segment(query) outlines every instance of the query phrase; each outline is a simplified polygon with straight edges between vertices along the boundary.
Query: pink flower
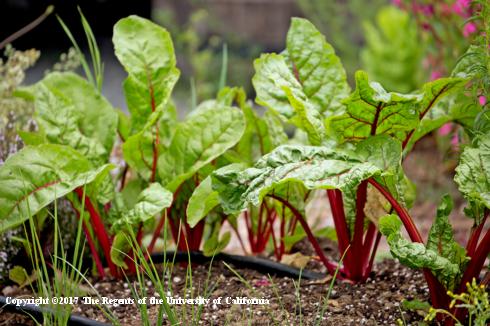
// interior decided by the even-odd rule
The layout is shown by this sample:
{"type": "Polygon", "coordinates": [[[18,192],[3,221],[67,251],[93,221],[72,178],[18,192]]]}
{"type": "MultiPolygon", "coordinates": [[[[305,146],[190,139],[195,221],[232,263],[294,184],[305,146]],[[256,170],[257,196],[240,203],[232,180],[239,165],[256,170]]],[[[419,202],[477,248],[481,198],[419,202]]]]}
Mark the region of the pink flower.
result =
{"type": "Polygon", "coordinates": [[[482,96],[479,96],[478,101],[479,99],[479,103],[481,106],[485,106],[486,102],[486,97],[484,95],[480,95],[482,96]]]}
{"type": "Polygon", "coordinates": [[[401,7],[402,3],[402,0],[392,0],[391,3],[396,6],[399,7],[401,7]]]}
{"type": "Polygon", "coordinates": [[[464,26],[463,30],[463,34],[465,37],[469,37],[469,36],[477,31],[477,27],[476,26],[473,22],[470,22],[464,26]]]}
{"type": "Polygon", "coordinates": [[[457,0],[452,6],[452,8],[453,12],[463,17],[467,15],[467,13],[466,12],[469,7],[471,3],[471,0],[457,0]]]}
{"type": "Polygon", "coordinates": [[[457,132],[455,132],[451,139],[451,143],[450,141],[452,147],[454,151],[458,150],[459,146],[459,137],[457,132]]]}
{"type": "Polygon", "coordinates": [[[432,71],[430,76],[430,80],[435,80],[442,77],[442,73],[439,71],[436,70],[432,71]]]}
{"type": "Polygon", "coordinates": [[[451,123],[447,123],[440,127],[439,132],[438,130],[439,135],[444,136],[448,135],[451,131],[452,127],[452,125],[451,123]]]}
{"type": "Polygon", "coordinates": [[[425,16],[429,17],[433,16],[434,12],[434,7],[431,5],[422,5],[420,8],[420,10],[425,16]]]}

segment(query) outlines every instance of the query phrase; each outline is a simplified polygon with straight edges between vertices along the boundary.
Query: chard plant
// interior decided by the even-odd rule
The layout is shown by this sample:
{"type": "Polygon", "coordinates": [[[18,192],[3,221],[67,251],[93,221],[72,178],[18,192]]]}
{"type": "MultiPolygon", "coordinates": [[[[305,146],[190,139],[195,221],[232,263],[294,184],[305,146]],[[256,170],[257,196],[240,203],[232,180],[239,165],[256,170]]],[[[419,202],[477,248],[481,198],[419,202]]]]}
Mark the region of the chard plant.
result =
{"type": "MultiPolygon", "coordinates": [[[[120,267],[134,272],[134,259],[129,259],[133,250],[127,240],[129,231],[135,231],[137,241],[141,246],[143,232],[154,227],[154,219],[158,214],[162,216],[149,247],[150,253],[166,219],[180,250],[199,250],[203,236],[205,221],[200,221],[193,230],[188,225],[186,215],[187,201],[202,177],[211,172],[223,153],[237,144],[244,131],[245,123],[241,110],[217,100],[202,104],[182,122],[177,121],[175,108],[170,99],[173,88],[179,76],[171,38],[166,30],[143,18],[132,16],[122,19],[115,25],[113,41],[116,55],[128,73],[123,85],[130,115],[115,109],[100,93],[103,69],[93,35],[87,21],[81,16],[92,53],[92,69],[80,50],[81,61],[88,80],[70,72],[52,72],[36,84],[18,91],[17,95],[34,103],[36,121],[39,130],[20,134],[27,147],[8,158],[0,169],[0,233],[23,224],[31,216],[42,216],[51,202],[62,197],[67,198],[78,216],[83,220],[83,228],[98,274],[103,277],[107,268],[113,277],[121,277],[120,267]],[[111,155],[117,143],[121,143],[124,165],[117,170],[111,155]]],[[[213,230],[207,237],[217,240],[218,232],[213,230]]],[[[68,27],[62,23],[69,36],[68,27]]]]}
{"type": "MultiPolygon", "coordinates": [[[[189,226],[193,228],[205,218],[209,218],[216,214],[220,215],[230,223],[236,234],[244,252],[259,255],[270,249],[279,262],[283,255],[288,252],[294,244],[306,236],[305,232],[295,215],[288,210],[286,205],[274,199],[266,198],[256,206],[249,204],[244,212],[239,212],[220,205],[219,190],[213,189],[212,173],[219,173],[252,166],[260,157],[270,152],[280,145],[289,142],[283,123],[278,115],[271,111],[267,111],[262,115],[255,112],[250,103],[246,101],[246,96],[242,88],[224,88],[218,95],[217,100],[231,105],[235,103],[242,111],[245,119],[245,129],[243,135],[235,146],[227,151],[222,159],[217,161],[216,168],[210,172],[194,191],[188,203],[187,212],[189,226]],[[239,217],[243,218],[243,222],[247,237],[248,249],[238,230],[239,217]],[[227,161],[233,164],[226,165],[227,161]]],[[[302,185],[289,185],[276,189],[276,193],[279,193],[291,203],[304,215],[305,207],[310,192],[302,185]]],[[[206,244],[204,252],[209,252],[206,247],[212,248],[214,241],[206,244]]]]}
{"type": "MultiPolygon", "coordinates": [[[[413,203],[414,187],[402,171],[401,162],[409,153],[416,141],[439,126],[440,122],[431,113],[441,98],[464,87],[467,80],[461,77],[442,78],[425,84],[420,90],[410,94],[388,92],[378,83],[369,80],[366,72],[358,71],[355,76],[356,84],[355,90],[351,92],[346,80],[344,69],[333,49],[311,23],[303,19],[293,18],[287,37],[286,48],[281,54],[263,54],[254,64],[256,71],[253,82],[257,95],[256,101],[285,122],[292,124],[304,132],[307,138],[307,145],[287,144],[278,147],[258,160],[251,168],[235,167],[215,171],[212,175],[212,188],[217,191],[223,209],[232,212],[242,211],[250,205],[259,206],[265,199],[282,203],[301,225],[313,247],[330,274],[334,274],[339,266],[324,254],[308,224],[306,217],[297,203],[288,199],[281,190],[285,187],[304,187],[309,193],[322,190],[330,204],[334,226],[337,233],[339,252],[346,255],[339,269],[339,278],[361,283],[369,277],[380,238],[379,218],[392,212],[400,214],[413,203]]],[[[442,285],[428,269],[424,276],[435,288],[442,289],[442,285]]],[[[416,228],[411,220],[405,219],[404,224],[408,232],[416,239],[416,228]]],[[[437,305],[441,302],[433,292],[432,301],[437,305]]]]}
{"type": "MultiPolygon", "coordinates": [[[[465,248],[454,240],[452,227],[449,221],[449,215],[452,211],[453,205],[451,198],[446,195],[437,210],[436,217],[425,244],[405,207],[399,203],[388,191],[378,184],[377,187],[395,208],[396,215],[389,215],[382,217],[379,224],[381,232],[386,236],[392,255],[402,263],[412,268],[424,269],[426,274],[430,271],[436,278],[437,282],[428,282],[433,305],[453,313],[460,319],[464,319],[466,311],[449,305],[450,298],[448,294],[453,293],[460,294],[466,291],[466,287],[475,279],[479,280],[480,274],[483,270],[485,261],[490,253],[490,230],[485,230],[485,223],[488,218],[490,206],[489,195],[489,172],[490,143],[488,139],[488,128],[485,134],[481,134],[473,140],[472,144],[467,146],[462,153],[454,180],[468,203],[464,211],[466,215],[474,220],[465,248]],[[400,232],[402,223],[406,228],[411,241],[405,239],[400,232]]],[[[482,281],[482,286],[488,286],[490,279],[487,274],[482,281]]],[[[448,320],[449,325],[454,320],[448,320]]]]}

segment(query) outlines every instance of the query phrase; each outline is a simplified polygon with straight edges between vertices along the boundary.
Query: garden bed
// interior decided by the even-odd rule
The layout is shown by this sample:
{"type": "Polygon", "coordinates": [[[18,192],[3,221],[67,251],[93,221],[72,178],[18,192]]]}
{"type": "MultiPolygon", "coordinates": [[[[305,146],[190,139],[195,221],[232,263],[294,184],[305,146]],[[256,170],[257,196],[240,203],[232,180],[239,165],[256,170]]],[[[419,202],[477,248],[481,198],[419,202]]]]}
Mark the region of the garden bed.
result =
{"type": "MultiPolygon", "coordinates": [[[[275,321],[281,324],[295,324],[301,322],[306,325],[313,325],[321,308],[321,302],[327,293],[331,277],[320,280],[300,280],[300,300],[297,293],[297,279],[273,276],[270,278],[253,270],[243,269],[234,269],[252,286],[252,290],[221,262],[214,262],[209,275],[208,266],[202,265],[193,267],[192,281],[195,288],[195,296],[202,292],[207,279],[211,280],[209,286],[214,289],[208,298],[229,297],[263,298],[270,300],[268,305],[211,304],[204,306],[200,324],[209,325],[213,324],[220,325],[228,324],[239,325],[246,321],[254,325],[265,325],[275,321]]],[[[428,289],[420,272],[411,270],[392,260],[384,260],[376,264],[376,273],[364,284],[354,285],[344,282],[335,282],[321,325],[362,325],[395,324],[398,319],[411,323],[424,318],[414,312],[402,309],[402,301],[415,299],[423,301],[428,300],[428,289]]],[[[115,280],[94,282],[94,286],[102,297],[115,298],[131,298],[131,282],[115,280]]],[[[124,305],[109,309],[123,325],[141,325],[141,315],[136,305],[124,305]]],[[[173,271],[171,286],[175,296],[183,296],[186,286],[186,268],[176,265],[173,271]]],[[[76,305],[73,310],[74,314],[103,322],[110,322],[99,309],[92,305],[76,305]]],[[[3,312],[0,316],[0,324],[13,325],[34,325],[30,318],[3,312]]],[[[177,315],[183,316],[182,320],[192,320],[192,308],[197,313],[197,306],[175,306],[177,315]]],[[[158,305],[149,305],[149,319],[153,323],[157,320],[158,305]]],[[[150,283],[148,283],[148,297],[158,297],[150,283]]],[[[14,295],[27,295],[24,290],[14,295]]]]}

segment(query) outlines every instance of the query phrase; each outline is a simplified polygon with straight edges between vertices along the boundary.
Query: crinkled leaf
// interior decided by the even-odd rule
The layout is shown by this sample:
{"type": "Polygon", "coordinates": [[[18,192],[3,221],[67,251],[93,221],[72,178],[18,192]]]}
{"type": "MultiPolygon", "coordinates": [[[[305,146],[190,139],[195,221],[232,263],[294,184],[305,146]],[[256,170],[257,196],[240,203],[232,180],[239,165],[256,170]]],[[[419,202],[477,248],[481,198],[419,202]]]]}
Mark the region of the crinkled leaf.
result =
{"type": "Polygon", "coordinates": [[[470,133],[474,132],[472,129],[475,118],[481,110],[470,98],[465,95],[460,93],[456,93],[444,98],[431,109],[427,113],[423,118],[406,145],[404,150],[406,152],[410,151],[416,142],[424,136],[437,129],[449,122],[454,122],[461,125],[470,133]]]}
{"type": "Polygon", "coordinates": [[[159,157],[158,166],[158,171],[161,179],[168,189],[174,191],[184,181],[193,175],[200,169],[221,155],[228,149],[234,146],[240,139],[245,129],[245,122],[241,111],[234,108],[220,105],[216,103],[215,107],[203,108],[199,108],[182,123],[178,126],[169,148],[159,157]]]}
{"type": "Polygon", "coordinates": [[[234,191],[230,192],[230,186],[227,180],[233,180],[237,179],[239,174],[247,168],[247,165],[243,163],[235,163],[223,167],[215,171],[211,174],[212,184],[212,189],[218,192],[221,206],[226,214],[233,214],[241,212],[241,208],[237,208],[235,203],[241,202],[241,191],[234,191]]]}
{"type": "MultiPolygon", "coordinates": [[[[409,94],[403,94],[385,91],[379,83],[369,81],[366,73],[359,70],[356,74],[356,90],[345,101],[347,108],[346,112],[342,115],[334,117],[331,122],[331,128],[348,141],[358,141],[373,135],[385,134],[393,137],[403,142],[419,128],[421,118],[425,116],[438,100],[464,84],[465,80],[460,78],[444,78],[425,84],[420,92],[409,94]]],[[[417,133],[417,137],[421,137],[426,132],[432,128],[432,126],[425,126],[417,133]]]]}
{"type": "MultiPolygon", "coordinates": [[[[107,117],[107,124],[101,124],[102,119],[96,118],[92,116],[91,127],[85,126],[82,122],[82,117],[85,113],[89,115],[88,111],[93,110],[98,113],[97,107],[83,107],[67,96],[67,90],[69,86],[65,88],[56,88],[52,86],[47,82],[42,82],[35,87],[36,100],[35,98],[36,115],[36,120],[42,128],[46,135],[47,140],[52,143],[71,146],[78,151],[83,154],[95,164],[99,165],[107,162],[112,146],[114,139],[117,126],[117,115],[113,110],[113,114],[108,114],[114,119],[107,117]],[[107,144],[104,144],[104,139],[101,135],[107,133],[107,144]],[[99,128],[105,131],[98,131],[99,128]],[[112,135],[108,135],[112,131],[112,135]]],[[[80,85],[75,82],[80,77],[67,79],[73,82],[73,93],[79,91],[82,93],[92,85],[84,85],[88,88],[76,87],[84,84],[87,81],[79,81],[80,85]]],[[[85,92],[86,97],[99,96],[93,88],[93,92],[85,92]]],[[[62,78],[68,77],[70,75],[56,75],[62,78]]]]}
{"type": "Polygon", "coordinates": [[[346,73],[339,58],[336,56],[333,48],[330,44],[326,42],[325,37],[308,20],[300,18],[292,18],[291,25],[287,37],[287,58],[290,64],[290,68],[301,84],[303,92],[312,104],[315,110],[327,116],[331,115],[342,109],[341,100],[348,96],[350,89],[346,79],[346,73]]]}
{"type": "Polygon", "coordinates": [[[173,45],[170,35],[164,28],[146,19],[136,16],[129,16],[118,21],[114,27],[113,41],[115,49],[115,54],[129,75],[124,84],[124,90],[130,113],[131,111],[132,133],[138,132],[146,123],[151,113],[163,108],[170,96],[173,88],[179,77],[180,73],[176,66],[176,62],[173,45]]]}
{"type": "Polygon", "coordinates": [[[287,36],[287,49],[282,55],[274,54],[264,54],[254,62],[256,73],[252,81],[257,94],[256,102],[278,113],[293,124],[307,132],[311,144],[318,145],[323,140],[324,128],[322,120],[322,115],[330,116],[341,109],[340,99],[344,98],[349,93],[349,87],[346,81],[345,72],[333,49],[311,23],[304,19],[294,18],[287,36]]]}
{"type": "Polygon", "coordinates": [[[452,262],[448,259],[438,254],[438,252],[427,248],[423,243],[412,242],[405,239],[401,234],[400,230],[401,226],[401,222],[397,215],[388,215],[381,218],[379,222],[379,226],[381,233],[387,237],[387,241],[390,247],[391,254],[403,264],[411,268],[426,268],[431,270],[434,274],[447,288],[451,289],[455,282],[456,277],[460,274],[460,266],[452,262]]]}
{"type": "Polygon", "coordinates": [[[284,88],[285,93],[295,112],[295,116],[291,120],[292,123],[300,128],[306,132],[308,136],[309,143],[313,145],[320,145],[325,135],[325,128],[323,124],[322,117],[318,111],[312,109],[308,109],[308,102],[303,99],[294,95],[289,88],[285,87],[284,88]]]}
{"type": "Polygon", "coordinates": [[[271,111],[266,111],[262,118],[265,122],[267,126],[270,137],[271,143],[271,150],[281,145],[286,143],[288,140],[288,136],[285,131],[282,123],[280,119],[276,114],[271,111]]]}
{"type": "Polygon", "coordinates": [[[419,124],[411,136],[410,140],[405,146],[406,151],[411,149],[418,140],[432,131],[440,127],[446,122],[455,121],[464,125],[471,121],[471,124],[474,119],[476,112],[473,105],[468,105],[468,97],[460,93],[454,92],[464,86],[467,80],[462,78],[442,78],[437,80],[426,83],[422,89],[423,99],[418,105],[419,116],[421,119],[419,124]]]}
{"type": "Polygon", "coordinates": [[[109,165],[104,165],[96,169],[92,165],[82,154],[67,146],[51,144],[44,144],[36,146],[28,146],[9,158],[0,169],[0,233],[8,229],[19,225],[55,200],[64,196],[77,188],[90,183],[100,174],[113,167],[109,165]]]}
{"type": "Polygon", "coordinates": [[[115,234],[111,249],[111,258],[116,265],[124,268],[128,268],[124,261],[128,252],[131,247],[131,237],[129,232],[133,232],[131,228],[141,224],[152,218],[163,210],[172,204],[173,197],[172,193],[165,189],[158,183],[152,183],[138,195],[137,201],[133,208],[123,213],[122,216],[113,222],[112,229],[115,234]]]}
{"type": "Polygon", "coordinates": [[[455,91],[460,89],[460,87],[464,86],[468,79],[460,78],[441,78],[436,80],[429,82],[423,85],[421,93],[422,97],[423,96],[421,101],[418,105],[417,109],[423,116],[442,98],[455,91]]]}
{"type": "Polygon", "coordinates": [[[408,132],[416,127],[418,122],[418,114],[416,103],[421,99],[416,95],[408,95],[392,92],[387,92],[378,82],[370,82],[366,73],[362,71],[358,71],[355,76],[356,82],[356,90],[344,102],[347,106],[345,113],[339,116],[334,117],[331,122],[331,127],[340,134],[348,141],[356,141],[361,140],[373,135],[386,134],[403,141],[408,132]]]}
{"type": "Polygon", "coordinates": [[[488,54],[486,48],[482,45],[470,45],[466,52],[459,60],[456,66],[452,72],[452,76],[467,78],[477,78],[488,73],[488,69],[485,65],[488,59],[488,54]]]}
{"type": "Polygon", "coordinates": [[[449,215],[451,212],[453,207],[453,203],[449,195],[445,195],[442,200],[442,201],[437,210],[436,218],[430,230],[427,243],[427,249],[432,250],[436,252],[443,257],[447,258],[450,261],[461,266],[467,261],[465,249],[462,247],[454,240],[453,229],[449,221],[449,215]]]}
{"type": "Polygon", "coordinates": [[[164,188],[158,183],[152,183],[139,194],[137,201],[134,207],[125,213],[113,224],[112,229],[117,231],[127,226],[132,226],[140,224],[138,223],[143,223],[152,218],[163,210],[163,209],[168,207],[172,204],[173,196],[171,192],[164,188]]]}
{"type": "Polygon", "coordinates": [[[482,139],[490,134],[490,107],[489,109],[485,109],[479,112],[475,119],[473,128],[474,134],[475,136],[480,138],[482,139]]]}
{"type": "Polygon", "coordinates": [[[361,158],[374,164],[384,171],[384,174],[390,174],[397,170],[401,164],[402,154],[402,150],[401,143],[395,139],[385,135],[380,135],[376,136],[370,137],[356,145],[356,152],[361,158]]]}
{"type": "MultiPolygon", "coordinates": [[[[356,147],[356,152],[361,158],[378,166],[383,172],[375,178],[379,183],[389,190],[392,195],[401,203],[406,207],[411,207],[413,200],[413,185],[405,175],[401,166],[402,156],[402,146],[401,142],[387,135],[376,135],[368,138],[358,143],[356,147]]],[[[355,202],[352,203],[355,207],[355,202]]]]}
{"type": "Polygon", "coordinates": [[[235,101],[239,107],[243,109],[246,104],[246,94],[244,89],[240,87],[224,87],[224,88],[220,90],[216,98],[217,102],[227,106],[232,106],[235,101]]]}
{"type": "Polygon", "coordinates": [[[283,56],[276,54],[264,54],[259,59],[254,60],[254,66],[256,73],[253,78],[252,81],[257,94],[256,102],[278,113],[286,119],[291,119],[294,115],[294,111],[283,88],[287,87],[294,94],[304,94],[301,88],[301,85],[294,76],[293,72],[288,67],[286,60],[283,56]]]}
{"type": "MultiPolygon", "coordinates": [[[[106,98],[101,95],[95,87],[86,80],[78,75],[70,72],[60,73],[55,72],[47,75],[41,82],[57,96],[63,96],[75,108],[70,113],[74,115],[79,129],[84,135],[101,143],[106,151],[106,158],[110,155],[115,141],[118,122],[118,115],[106,98]]],[[[59,111],[63,108],[57,108],[59,111]]]]}
{"type": "MultiPolygon", "coordinates": [[[[35,96],[36,118],[47,140],[51,143],[70,146],[81,153],[92,162],[94,166],[100,166],[108,161],[115,139],[118,120],[117,114],[110,105],[98,92],[94,87],[81,77],[72,73],[55,73],[49,75],[33,88],[35,96]]],[[[110,201],[114,195],[114,187],[110,176],[107,172],[104,176],[99,176],[96,181],[88,188],[88,193],[99,202],[104,204],[110,201]]]]}
{"type": "Polygon", "coordinates": [[[287,183],[301,183],[308,189],[322,189],[337,188],[344,191],[356,187],[361,181],[381,172],[378,167],[369,162],[362,162],[352,153],[347,153],[322,147],[285,145],[279,147],[259,160],[253,168],[249,168],[242,171],[238,168],[216,171],[213,175],[213,188],[219,192],[223,207],[232,211],[239,211],[246,208],[248,202],[257,206],[265,196],[281,185],[287,183]]]}
{"type": "Polygon", "coordinates": [[[191,226],[189,227],[194,227],[200,221],[215,207],[219,205],[219,196],[217,192],[212,189],[212,180],[209,176],[204,179],[194,191],[191,196],[188,203],[187,210],[187,223],[191,226]]]}
{"type": "Polygon", "coordinates": [[[471,205],[483,206],[490,210],[490,140],[487,138],[482,138],[476,147],[466,147],[461,155],[459,164],[456,170],[455,181],[458,185],[459,189],[471,205]]]}

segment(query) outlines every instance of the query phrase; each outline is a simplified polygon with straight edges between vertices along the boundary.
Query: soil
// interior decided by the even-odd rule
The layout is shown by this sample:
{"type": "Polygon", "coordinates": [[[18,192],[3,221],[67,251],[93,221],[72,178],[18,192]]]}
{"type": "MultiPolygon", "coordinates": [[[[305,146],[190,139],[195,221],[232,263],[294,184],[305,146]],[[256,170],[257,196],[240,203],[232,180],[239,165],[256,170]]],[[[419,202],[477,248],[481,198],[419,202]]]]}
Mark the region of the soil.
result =
{"type": "MultiPolygon", "coordinates": [[[[191,321],[196,320],[198,325],[266,325],[270,324],[289,325],[300,323],[307,325],[313,325],[318,317],[322,308],[321,303],[327,292],[331,281],[330,277],[323,280],[295,280],[288,278],[268,277],[252,270],[242,269],[234,270],[244,279],[248,281],[248,286],[221,262],[214,262],[207,289],[213,289],[207,298],[214,299],[222,297],[222,305],[209,304],[205,306],[200,317],[191,317],[198,312],[197,306],[187,305],[174,305],[175,313],[183,320],[191,321]],[[267,299],[269,304],[248,305],[224,304],[225,297],[241,297],[267,299]],[[297,288],[298,282],[301,299],[299,300],[297,288]]],[[[344,282],[337,281],[332,291],[320,325],[397,325],[397,320],[403,318],[408,325],[424,319],[415,312],[402,310],[402,301],[415,299],[424,301],[428,299],[428,290],[421,274],[406,268],[392,260],[384,260],[376,265],[376,273],[364,284],[354,285],[344,282]]],[[[133,278],[132,282],[125,282],[114,280],[95,282],[94,286],[101,297],[116,298],[133,298],[130,287],[134,285],[138,291],[142,289],[133,278]]],[[[122,325],[142,325],[140,312],[135,304],[107,307],[122,325]]],[[[190,286],[186,282],[186,268],[175,264],[170,283],[174,297],[183,295],[190,286]]],[[[193,297],[204,296],[206,280],[208,279],[208,266],[201,265],[192,267],[193,297]]],[[[74,306],[73,313],[104,322],[110,322],[95,305],[79,304],[74,306]]],[[[0,325],[35,325],[25,317],[4,313],[0,317],[0,325]]],[[[154,325],[158,314],[159,305],[148,305],[151,325],[154,325]]],[[[159,297],[150,282],[146,282],[147,297],[159,297]]],[[[23,294],[23,290],[15,295],[23,294]]]]}

